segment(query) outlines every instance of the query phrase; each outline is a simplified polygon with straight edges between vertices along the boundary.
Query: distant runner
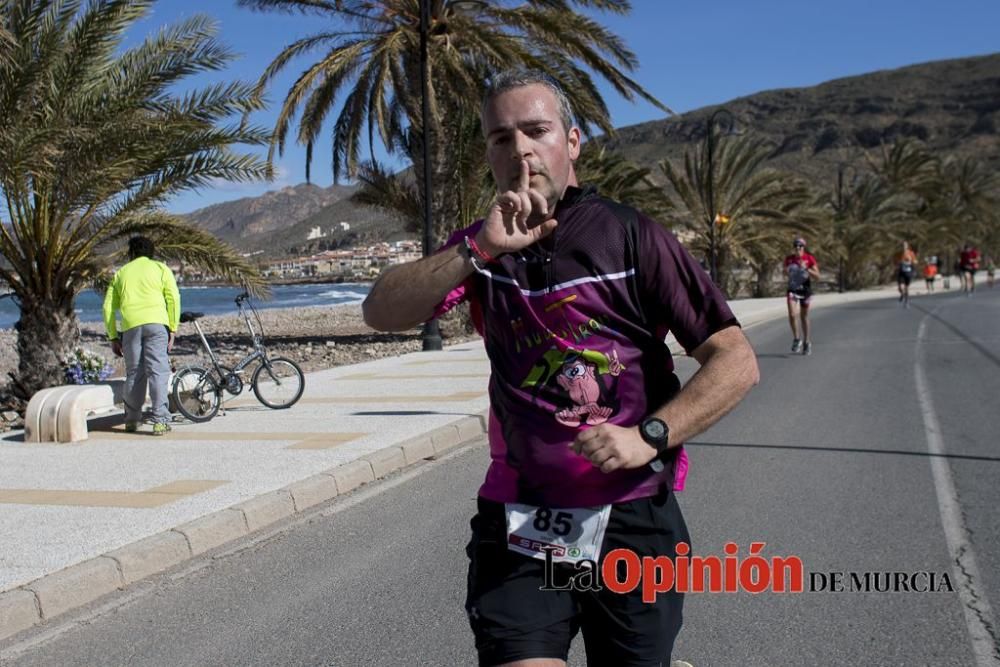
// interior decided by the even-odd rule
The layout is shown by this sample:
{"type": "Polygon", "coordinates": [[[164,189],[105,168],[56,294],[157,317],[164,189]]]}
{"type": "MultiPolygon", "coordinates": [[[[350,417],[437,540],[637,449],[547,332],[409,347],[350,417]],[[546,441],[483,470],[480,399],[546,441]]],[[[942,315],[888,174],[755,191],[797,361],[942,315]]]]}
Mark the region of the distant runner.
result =
{"type": "Polygon", "coordinates": [[[910,247],[907,241],[902,241],[902,249],[895,257],[895,261],[897,268],[897,283],[900,296],[899,301],[905,308],[909,308],[909,287],[916,270],[916,265],[918,260],[916,254],[910,247]]]}
{"type": "Polygon", "coordinates": [[[938,258],[935,256],[931,256],[928,260],[923,269],[923,273],[925,280],[927,292],[931,294],[934,290],[935,279],[938,273],[938,258]]]}
{"type": "Polygon", "coordinates": [[[960,255],[959,261],[961,273],[962,288],[967,297],[971,297],[975,290],[975,273],[979,269],[980,259],[980,254],[978,250],[970,244],[966,243],[960,255]]]}
{"type": "Polygon", "coordinates": [[[812,351],[808,314],[812,296],[811,278],[819,279],[818,265],[814,256],[806,252],[806,241],[800,237],[793,241],[794,254],[785,257],[784,268],[788,278],[787,298],[789,319],[793,335],[792,353],[800,352],[804,355],[810,355],[812,351]],[[799,327],[799,320],[801,320],[801,337],[799,327]]]}

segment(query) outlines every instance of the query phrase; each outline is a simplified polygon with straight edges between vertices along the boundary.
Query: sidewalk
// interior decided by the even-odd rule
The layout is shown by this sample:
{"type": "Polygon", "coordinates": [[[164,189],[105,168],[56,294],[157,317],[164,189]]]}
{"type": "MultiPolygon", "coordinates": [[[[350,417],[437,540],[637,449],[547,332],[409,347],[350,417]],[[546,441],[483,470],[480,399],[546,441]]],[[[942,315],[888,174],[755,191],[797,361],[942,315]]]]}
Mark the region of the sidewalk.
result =
{"type": "MultiPolygon", "coordinates": [[[[226,413],[205,424],[178,423],[168,435],[154,438],[148,431],[126,435],[119,416],[90,420],[90,440],[75,444],[26,444],[21,431],[6,433],[0,443],[0,640],[222,545],[424,459],[435,457],[485,433],[489,365],[480,340],[432,352],[421,352],[307,374],[305,396],[290,410],[274,411],[261,406],[248,390],[228,403],[226,413]]],[[[785,299],[779,298],[730,302],[743,327],[786,316],[785,299]]],[[[895,287],[857,293],[817,295],[815,305],[894,297],[895,287]]]]}

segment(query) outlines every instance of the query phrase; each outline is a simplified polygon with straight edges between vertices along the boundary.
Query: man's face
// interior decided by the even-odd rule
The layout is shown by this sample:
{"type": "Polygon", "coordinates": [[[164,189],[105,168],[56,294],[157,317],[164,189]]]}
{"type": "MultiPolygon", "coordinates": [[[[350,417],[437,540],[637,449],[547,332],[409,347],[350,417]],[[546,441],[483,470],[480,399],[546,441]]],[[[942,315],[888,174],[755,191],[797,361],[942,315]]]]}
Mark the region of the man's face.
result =
{"type": "Polygon", "coordinates": [[[530,188],[542,195],[548,202],[550,211],[554,210],[555,204],[563,195],[567,186],[577,185],[573,164],[580,152],[580,131],[574,127],[567,132],[561,120],[555,96],[549,88],[540,84],[533,84],[508,90],[494,97],[484,110],[483,123],[487,146],[487,158],[499,191],[517,190],[521,172],[521,160],[527,161],[530,174],[530,188]]]}

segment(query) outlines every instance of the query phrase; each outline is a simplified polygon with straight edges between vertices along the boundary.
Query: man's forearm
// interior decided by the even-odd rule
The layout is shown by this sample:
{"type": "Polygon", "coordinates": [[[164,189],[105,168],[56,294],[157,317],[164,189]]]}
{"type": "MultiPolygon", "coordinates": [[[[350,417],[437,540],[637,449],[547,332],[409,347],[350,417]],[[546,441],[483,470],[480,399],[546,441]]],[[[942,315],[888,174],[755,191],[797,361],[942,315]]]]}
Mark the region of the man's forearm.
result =
{"type": "Polygon", "coordinates": [[[456,245],[420,260],[395,267],[386,272],[373,286],[363,305],[364,321],[374,329],[382,331],[402,331],[410,329],[430,319],[435,306],[472,273],[473,269],[462,246],[456,245]]]}
{"type": "Polygon", "coordinates": [[[705,431],[736,406],[759,380],[759,373],[755,355],[739,327],[731,327],[714,335],[722,335],[728,340],[718,342],[704,358],[703,364],[675,398],[652,414],[661,418],[669,425],[670,431],[668,443],[672,448],[705,431]]]}

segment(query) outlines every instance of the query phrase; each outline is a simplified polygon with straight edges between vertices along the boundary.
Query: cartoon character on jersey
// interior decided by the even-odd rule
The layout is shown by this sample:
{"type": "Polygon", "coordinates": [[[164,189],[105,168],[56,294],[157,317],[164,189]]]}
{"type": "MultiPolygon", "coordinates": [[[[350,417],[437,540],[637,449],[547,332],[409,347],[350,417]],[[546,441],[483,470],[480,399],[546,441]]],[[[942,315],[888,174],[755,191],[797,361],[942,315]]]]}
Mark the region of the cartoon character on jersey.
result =
{"type": "Polygon", "coordinates": [[[605,423],[618,408],[616,388],[617,382],[607,378],[617,378],[624,368],[618,358],[617,351],[612,351],[610,357],[598,351],[569,349],[564,351],[553,348],[548,351],[537,361],[528,377],[522,384],[522,388],[533,387],[536,403],[543,395],[549,403],[555,403],[554,417],[558,422],[567,426],[594,425],[605,423]]]}

